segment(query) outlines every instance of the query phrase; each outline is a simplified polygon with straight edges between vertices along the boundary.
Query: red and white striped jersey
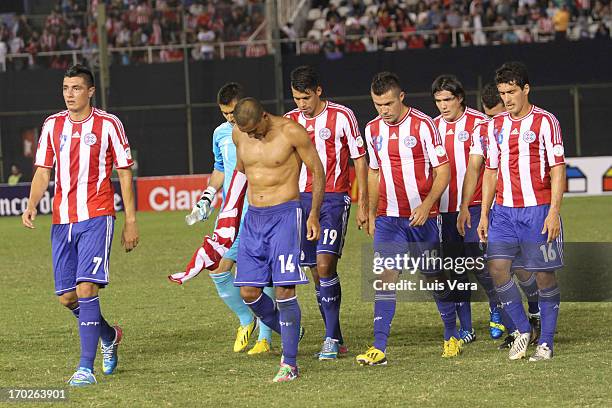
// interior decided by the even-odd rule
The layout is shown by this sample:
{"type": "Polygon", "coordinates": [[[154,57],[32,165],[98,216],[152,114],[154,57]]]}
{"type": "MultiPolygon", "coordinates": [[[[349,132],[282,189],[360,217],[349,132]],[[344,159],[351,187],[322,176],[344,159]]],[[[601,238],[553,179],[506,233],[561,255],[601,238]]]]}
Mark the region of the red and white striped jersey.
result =
{"type": "MultiPolygon", "coordinates": [[[[455,212],[460,210],[463,182],[467,168],[469,157],[471,135],[476,124],[487,117],[480,112],[467,107],[464,111],[460,118],[452,122],[447,122],[441,115],[435,118],[434,122],[438,129],[448,156],[449,160],[451,175],[449,185],[440,198],[440,212],[455,212]]],[[[482,180],[480,177],[477,187],[469,205],[475,205],[480,204],[482,200],[481,189],[482,180]]]]}
{"type": "Polygon", "coordinates": [[[122,124],[117,117],[92,107],[92,112],[86,119],[77,122],[70,119],[69,112],[65,111],[49,116],[44,122],[38,144],[35,162],[36,167],[55,168],[55,192],[52,222],[56,225],[83,221],[97,216],[114,215],[114,191],[110,180],[113,164],[118,168],[126,168],[133,165],[129,144],[122,124]]]}
{"type": "Polygon", "coordinates": [[[554,115],[533,105],[530,112],[522,118],[514,119],[506,112],[495,116],[489,123],[487,130],[487,151],[486,167],[490,169],[498,169],[497,198],[497,204],[509,207],[526,207],[547,204],[551,202],[551,191],[550,168],[555,166],[564,164],[564,151],[560,126],[554,115]]]}
{"type": "MultiPolygon", "coordinates": [[[[413,209],[419,206],[429,193],[433,182],[433,168],[448,162],[448,158],[439,133],[432,119],[423,113],[410,107],[405,116],[396,124],[388,124],[379,116],[367,124],[365,134],[370,160],[370,168],[380,171],[379,180],[379,197],[377,215],[382,215],[396,217],[409,217],[413,209]]],[[[438,204],[431,207],[430,216],[438,215],[438,204]]]]}
{"type": "MultiPolygon", "coordinates": [[[[350,190],[349,165],[349,157],[355,159],[365,155],[364,141],[361,136],[356,118],[352,110],[342,105],[336,104],[328,101],[322,112],[313,118],[307,118],[298,108],[288,112],[283,116],[301,124],[305,128],[317,150],[325,171],[326,177],[325,192],[339,192],[344,193],[350,190]]],[[[298,185],[301,192],[312,192],[312,174],[303,164],[298,185]]]]}

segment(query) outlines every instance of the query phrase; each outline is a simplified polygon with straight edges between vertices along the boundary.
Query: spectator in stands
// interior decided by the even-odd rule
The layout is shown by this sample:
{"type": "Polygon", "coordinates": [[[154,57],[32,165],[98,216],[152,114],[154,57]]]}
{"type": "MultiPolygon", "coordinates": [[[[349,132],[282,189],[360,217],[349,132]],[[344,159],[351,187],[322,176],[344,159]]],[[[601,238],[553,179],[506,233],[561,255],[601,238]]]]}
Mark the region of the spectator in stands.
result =
{"type": "Polygon", "coordinates": [[[6,65],[8,48],[6,42],[5,43],[0,35],[0,72],[5,72],[6,70],[6,65]]]}
{"type": "Polygon", "coordinates": [[[7,181],[8,185],[13,186],[18,184],[23,176],[23,175],[20,169],[16,164],[12,164],[10,169],[11,173],[9,176],[7,181]]]}
{"type": "Polygon", "coordinates": [[[561,8],[557,10],[553,16],[552,20],[554,27],[555,35],[554,37],[556,41],[561,41],[566,39],[566,34],[569,26],[570,18],[570,14],[567,5],[564,4],[561,8]]]}
{"type": "Polygon", "coordinates": [[[313,34],[310,34],[307,39],[306,41],[302,42],[301,46],[300,47],[301,54],[319,54],[320,52],[321,46],[319,42],[313,34]]]}

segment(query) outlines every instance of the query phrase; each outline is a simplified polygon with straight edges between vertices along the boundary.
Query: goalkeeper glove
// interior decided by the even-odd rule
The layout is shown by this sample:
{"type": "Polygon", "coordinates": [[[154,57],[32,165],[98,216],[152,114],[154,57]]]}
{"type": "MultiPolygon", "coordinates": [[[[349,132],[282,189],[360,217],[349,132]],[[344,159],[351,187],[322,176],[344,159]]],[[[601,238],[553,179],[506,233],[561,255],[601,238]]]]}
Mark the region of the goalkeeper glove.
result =
{"type": "Polygon", "coordinates": [[[212,202],[217,192],[217,190],[210,185],[204,192],[196,204],[193,208],[191,213],[186,216],[186,222],[188,225],[192,225],[199,221],[202,221],[208,219],[212,213],[214,209],[212,206],[212,202]]]}

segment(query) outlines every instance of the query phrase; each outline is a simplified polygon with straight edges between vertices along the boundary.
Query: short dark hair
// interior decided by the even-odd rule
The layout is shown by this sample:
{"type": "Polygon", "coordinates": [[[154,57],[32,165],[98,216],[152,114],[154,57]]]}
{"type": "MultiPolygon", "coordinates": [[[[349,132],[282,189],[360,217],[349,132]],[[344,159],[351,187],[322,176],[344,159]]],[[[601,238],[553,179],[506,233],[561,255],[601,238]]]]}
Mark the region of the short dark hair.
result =
{"type": "Polygon", "coordinates": [[[308,89],[314,91],[320,86],[319,80],[319,76],[315,69],[312,66],[304,65],[296,68],[292,71],[290,75],[291,83],[291,87],[300,92],[306,93],[308,89]]]}
{"type": "Polygon", "coordinates": [[[435,93],[443,91],[448,91],[454,96],[462,99],[461,105],[466,106],[465,99],[465,91],[462,84],[456,76],[448,74],[444,74],[437,77],[432,84],[431,93],[435,100],[435,93]]]}
{"type": "Polygon", "coordinates": [[[397,89],[398,93],[402,91],[400,83],[399,78],[395,73],[384,71],[378,73],[373,77],[371,85],[371,90],[374,94],[379,96],[393,89],[397,89]]]}
{"type": "Polygon", "coordinates": [[[239,100],[234,109],[234,118],[236,122],[239,126],[243,126],[259,122],[263,115],[264,111],[263,107],[260,102],[256,99],[251,97],[247,97],[239,100]]]}
{"type": "Polygon", "coordinates": [[[82,77],[85,81],[88,87],[89,88],[95,86],[95,82],[93,74],[88,68],[81,64],[77,64],[72,66],[64,73],[64,77],[70,78],[75,77],[82,77]]]}
{"type": "Polygon", "coordinates": [[[219,90],[217,96],[217,103],[221,105],[229,105],[233,101],[237,101],[243,98],[244,94],[243,86],[238,83],[234,82],[229,82],[222,86],[219,90]]]}
{"type": "Polygon", "coordinates": [[[521,62],[515,61],[504,63],[501,67],[496,70],[495,77],[495,84],[498,85],[503,83],[512,84],[516,84],[522,89],[525,85],[529,85],[528,71],[526,65],[521,62]]]}
{"type": "Polygon", "coordinates": [[[498,92],[497,88],[494,83],[488,82],[490,83],[485,84],[482,90],[481,95],[481,101],[484,107],[488,109],[492,109],[496,106],[502,102],[501,98],[498,92]]]}

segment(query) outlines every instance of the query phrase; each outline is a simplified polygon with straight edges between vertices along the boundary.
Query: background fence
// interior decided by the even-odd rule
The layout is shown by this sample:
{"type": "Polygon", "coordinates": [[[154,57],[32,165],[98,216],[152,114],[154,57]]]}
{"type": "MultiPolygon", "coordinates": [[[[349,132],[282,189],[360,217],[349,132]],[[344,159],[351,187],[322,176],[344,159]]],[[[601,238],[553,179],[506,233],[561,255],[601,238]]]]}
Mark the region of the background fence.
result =
{"type": "MultiPolygon", "coordinates": [[[[612,86],[612,41],[590,41],[509,46],[477,47],[349,54],[338,60],[329,60],[320,55],[283,56],[284,95],[289,95],[289,72],[300,64],[312,64],[320,71],[325,95],[352,108],[362,128],[376,115],[368,94],[370,81],[375,72],[388,69],[399,74],[407,94],[406,102],[433,116],[437,113],[428,89],[437,75],[444,73],[454,73],[462,80],[467,91],[467,101],[470,106],[479,107],[479,90],[483,83],[491,80],[496,67],[508,60],[522,60],[528,65],[532,84],[531,101],[555,114],[560,121],[568,156],[612,155],[611,126],[612,101],[609,97],[612,86]]],[[[208,173],[212,165],[211,139],[214,128],[223,121],[215,102],[217,89],[227,81],[238,81],[244,84],[249,94],[260,99],[271,112],[281,114],[275,90],[274,59],[268,57],[128,66],[112,65],[110,69],[110,85],[107,97],[108,110],[118,115],[124,123],[131,144],[138,153],[139,176],[208,173]]],[[[19,164],[27,178],[31,173],[31,155],[37,132],[46,116],[64,108],[61,92],[62,71],[50,69],[0,73],[0,145],[2,162],[0,180],[5,181],[11,163],[19,164]]],[[[283,110],[293,109],[293,101],[285,98],[283,110]]]]}

